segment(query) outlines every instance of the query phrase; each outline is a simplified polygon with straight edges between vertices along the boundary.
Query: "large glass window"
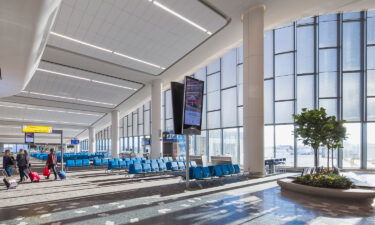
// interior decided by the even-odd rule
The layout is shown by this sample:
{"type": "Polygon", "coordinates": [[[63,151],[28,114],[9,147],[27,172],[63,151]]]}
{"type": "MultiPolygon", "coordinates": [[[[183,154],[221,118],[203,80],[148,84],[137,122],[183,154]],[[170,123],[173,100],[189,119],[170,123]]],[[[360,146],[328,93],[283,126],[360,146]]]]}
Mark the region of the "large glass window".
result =
{"type": "Polygon", "coordinates": [[[221,150],[221,130],[209,130],[209,160],[211,163],[211,156],[215,156],[222,155],[221,150]]]}
{"type": "Polygon", "coordinates": [[[335,72],[329,72],[325,73],[320,73],[319,76],[319,97],[323,98],[324,97],[337,97],[337,81],[338,83],[337,77],[337,73],[335,72]]]}
{"type": "Polygon", "coordinates": [[[223,151],[224,155],[228,155],[232,157],[232,162],[234,163],[238,163],[238,144],[239,146],[238,137],[238,129],[236,128],[232,128],[234,129],[224,129],[223,132],[223,151]]]}
{"type": "Polygon", "coordinates": [[[303,76],[298,76],[297,79],[297,113],[301,113],[302,108],[313,109],[314,109],[314,97],[315,79],[314,75],[305,75],[303,76]]]}
{"type": "Polygon", "coordinates": [[[356,121],[360,120],[360,111],[361,113],[360,104],[360,73],[344,73],[343,76],[343,119],[350,121],[356,121]]]}
{"type": "Polygon", "coordinates": [[[344,142],[344,148],[342,149],[343,159],[343,167],[346,168],[359,168],[361,165],[360,161],[361,157],[361,124],[357,123],[346,123],[345,126],[347,130],[347,137],[348,137],[344,142]]]}
{"type": "Polygon", "coordinates": [[[235,100],[237,97],[237,91],[235,86],[234,88],[226,89],[222,91],[222,127],[232,127],[237,126],[237,103],[235,100]]]}
{"type": "Polygon", "coordinates": [[[268,80],[264,81],[264,122],[265,124],[269,124],[274,122],[273,119],[274,108],[273,89],[273,80],[268,80]]]}
{"type": "Polygon", "coordinates": [[[294,99],[294,75],[290,75],[288,76],[284,76],[276,77],[275,80],[275,100],[283,100],[294,99]]]}
{"type": "Polygon", "coordinates": [[[281,28],[275,30],[275,52],[278,53],[292,51],[294,50],[294,26],[290,26],[281,28]]]}
{"type": "Polygon", "coordinates": [[[374,169],[375,167],[375,123],[368,123],[367,126],[367,168],[369,168],[374,169]]]}
{"type": "Polygon", "coordinates": [[[361,60],[361,23],[359,22],[344,22],[343,25],[343,70],[345,71],[356,70],[360,70],[361,60]]]}
{"type": "Polygon", "coordinates": [[[236,57],[236,49],[233,49],[223,56],[222,61],[222,77],[221,75],[222,83],[222,88],[226,88],[230,87],[235,86],[237,82],[236,81],[237,76],[236,74],[237,70],[236,57]]]}
{"type": "Polygon", "coordinates": [[[276,102],[275,105],[275,117],[276,123],[293,123],[293,119],[292,115],[294,114],[294,101],[284,101],[280,102],[276,102]]]}
{"type": "Polygon", "coordinates": [[[265,159],[271,159],[275,157],[274,152],[274,126],[265,126],[264,129],[264,155],[265,159]]]}
{"type": "Polygon", "coordinates": [[[320,49],[319,52],[319,72],[326,72],[337,71],[337,50],[335,49],[320,49]]]}
{"type": "Polygon", "coordinates": [[[265,33],[264,44],[264,77],[266,78],[273,77],[273,59],[274,55],[273,48],[273,31],[269,31],[265,33]]]}
{"type": "Polygon", "coordinates": [[[338,38],[337,37],[338,22],[336,21],[331,21],[327,22],[321,22],[319,25],[319,47],[321,48],[332,47],[336,47],[337,45],[338,38]]]}
{"type": "Polygon", "coordinates": [[[314,33],[314,26],[301,26],[303,27],[298,27],[297,32],[297,72],[298,74],[305,73],[311,73],[315,72],[315,57],[314,48],[315,44],[314,33]]]}
{"type": "Polygon", "coordinates": [[[294,127],[293,125],[277,125],[275,128],[275,138],[276,144],[275,142],[276,152],[276,157],[279,158],[285,158],[286,160],[286,166],[290,167],[294,167],[294,137],[293,133],[294,127]]]}

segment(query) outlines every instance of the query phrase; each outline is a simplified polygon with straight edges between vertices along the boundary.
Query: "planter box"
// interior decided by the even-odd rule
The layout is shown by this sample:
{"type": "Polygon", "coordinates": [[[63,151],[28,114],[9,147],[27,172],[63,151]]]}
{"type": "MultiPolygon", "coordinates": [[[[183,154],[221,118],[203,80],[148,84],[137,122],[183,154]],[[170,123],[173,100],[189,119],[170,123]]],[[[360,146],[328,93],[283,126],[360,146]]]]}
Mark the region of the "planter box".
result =
{"type": "Polygon", "coordinates": [[[305,185],[294,183],[292,179],[283,179],[277,181],[278,185],[283,189],[290,191],[316,196],[323,197],[334,198],[338,198],[344,200],[358,200],[356,201],[372,200],[375,196],[375,191],[366,189],[361,189],[357,188],[351,189],[342,189],[326,188],[316,187],[305,185]]]}

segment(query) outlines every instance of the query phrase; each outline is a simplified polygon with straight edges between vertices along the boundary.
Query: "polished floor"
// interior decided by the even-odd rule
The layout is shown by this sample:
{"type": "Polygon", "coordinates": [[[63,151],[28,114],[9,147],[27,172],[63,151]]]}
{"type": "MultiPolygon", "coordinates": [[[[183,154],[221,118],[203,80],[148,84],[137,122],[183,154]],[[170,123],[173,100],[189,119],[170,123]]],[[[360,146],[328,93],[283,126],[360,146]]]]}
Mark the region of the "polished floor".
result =
{"type": "MultiPolygon", "coordinates": [[[[325,224],[343,225],[350,224],[375,224],[375,212],[372,206],[354,202],[341,202],[336,200],[322,199],[281,191],[275,180],[294,174],[284,174],[257,179],[229,178],[222,182],[218,181],[203,182],[203,190],[193,183],[190,190],[185,190],[184,184],[178,177],[170,176],[165,176],[138,178],[125,178],[124,174],[105,174],[103,169],[96,170],[76,171],[68,173],[69,179],[62,181],[48,181],[43,179],[41,183],[24,183],[14,190],[6,190],[1,185],[0,194],[0,224],[16,224],[20,225],[37,224],[101,224],[105,225],[133,223],[138,224],[252,224],[260,225],[281,224],[287,225],[312,224],[320,225],[325,224]]],[[[35,160],[34,165],[39,164],[35,160]]]]}

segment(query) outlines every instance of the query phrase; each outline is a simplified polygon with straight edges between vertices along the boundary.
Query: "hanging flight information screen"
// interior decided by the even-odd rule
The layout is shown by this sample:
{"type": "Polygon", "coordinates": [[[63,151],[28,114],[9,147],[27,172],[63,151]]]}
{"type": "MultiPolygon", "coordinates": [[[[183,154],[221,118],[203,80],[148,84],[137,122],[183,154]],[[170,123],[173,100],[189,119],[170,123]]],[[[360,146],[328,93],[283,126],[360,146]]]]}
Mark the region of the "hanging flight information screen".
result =
{"type": "Polygon", "coordinates": [[[200,134],[201,128],[202,119],[203,97],[204,85],[204,81],[199,80],[189,77],[185,78],[184,100],[183,121],[183,134],[200,134]]]}
{"type": "Polygon", "coordinates": [[[34,133],[25,133],[25,143],[34,143],[34,133]]]}

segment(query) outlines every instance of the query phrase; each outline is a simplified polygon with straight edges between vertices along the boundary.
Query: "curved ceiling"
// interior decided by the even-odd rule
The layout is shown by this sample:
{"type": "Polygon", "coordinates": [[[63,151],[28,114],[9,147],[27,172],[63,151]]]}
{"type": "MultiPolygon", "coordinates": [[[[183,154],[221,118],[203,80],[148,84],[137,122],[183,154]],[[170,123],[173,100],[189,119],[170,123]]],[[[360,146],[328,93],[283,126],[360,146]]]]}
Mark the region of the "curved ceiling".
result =
{"type": "Polygon", "coordinates": [[[0,88],[0,97],[5,97],[17,94],[23,89],[32,77],[44,50],[49,32],[54,21],[61,0],[40,0],[30,1],[14,0],[12,1],[0,0],[0,28],[1,32],[0,39],[0,67],[1,71],[0,88]]]}

